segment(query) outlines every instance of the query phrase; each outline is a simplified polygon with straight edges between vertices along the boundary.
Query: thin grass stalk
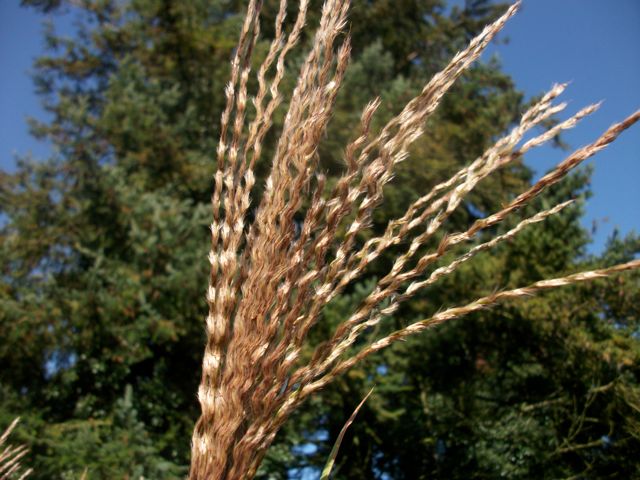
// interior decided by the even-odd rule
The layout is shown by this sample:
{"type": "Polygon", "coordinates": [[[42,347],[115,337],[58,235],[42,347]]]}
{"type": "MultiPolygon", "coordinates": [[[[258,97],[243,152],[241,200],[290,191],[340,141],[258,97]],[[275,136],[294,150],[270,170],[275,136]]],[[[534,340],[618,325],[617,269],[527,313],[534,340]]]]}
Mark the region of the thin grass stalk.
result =
{"type": "Polygon", "coordinates": [[[336,460],[339,449],[345,436],[346,432],[355,419],[358,413],[366,401],[373,392],[373,387],[359,403],[341,429],[329,455],[328,459],[320,475],[320,480],[329,480],[332,471],[336,460]]]}
{"type": "Polygon", "coordinates": [[[19,422],[20,418],[18,417],[7,427],[0,437],[0,480],[23,480],[34,471],[30,468],[25,470],[22,465],[22,461],[28,452],[28,448],[24,445],[14,446],[7,443],[9,437],[19,422]]]}

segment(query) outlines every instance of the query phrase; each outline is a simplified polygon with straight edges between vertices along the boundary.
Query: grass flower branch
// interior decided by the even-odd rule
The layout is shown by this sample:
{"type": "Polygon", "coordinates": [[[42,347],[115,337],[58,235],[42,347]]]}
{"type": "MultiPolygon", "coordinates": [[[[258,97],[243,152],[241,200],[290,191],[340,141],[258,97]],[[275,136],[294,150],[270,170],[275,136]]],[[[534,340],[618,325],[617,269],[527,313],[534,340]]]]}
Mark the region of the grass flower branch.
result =
{"type": "Polygon", "coordinates": [[[24,480],[32,473],[32,469],[24,469],[22,465],[22,460],[28,452],[27,447],[23,445],[19,446],[7,445],[8,438],[14,430],[20,419],[16,418],[5,430],[0,437],[0,480],[24,480]]]}
{"type": "Polygon", "coordinates": [[[572,201],[564,202],[523,219],[505,233],[478,240],[479,234],[505,221],[639,120],[640,111],[608,129],[594,142],[570,154],[552,170],[501,209],[472,223],[464,232],[446,233],[447,219],[458,209],[481,181],[596,111],[598,104],[585,107],[576,114],[526,141],[524,136],[564,110],[565,103],[554,103],[567,86],[558,84],[523,114],[520,123],[478,158],[411,204],[403,215],[390,221],[383,233],[358,246],[358,240],[371,226],[373,213],[383,200],[385,185],[393,179],[395,166],[407,159],[412,143],[423,134],[427,121],[456,80],[478,57],[519,7],[518,2],[486,28],[439,73],[396,116],[375,133],[371,124],[381,101],[374,98],[362,112],[356,136],[344,149],[344,170],[329,193],[324,176],[318,172],[320,146],[349,63],[351,48],[346,30],[349,1],[325,0],[319,25],[292,91],[261,199],[253,198],[255,183],[254,168],[262,158],[263,144],[284,101],[280,92],[288,55],[299,44],[309,8],[307,0],[300,1],[297,16],[287,33],[285,26],[287,1],[281,0],[275,20],[274,37],[257,74],[257,92],[249,94],[252,54],[259,36],[262,1],[250,0],[233,60],[221,125],[212,198],[210,281],[206,297],[209,307],[202,377],[198,395],[202,413],[193,433],[191,480],[252,478],[281,425],[305,399],[372,354],[425,329],[511,299],[639,268],[639,261],[537,282],[525,287],[503,291],[445,310],[365,345],[355,353],[352,348],[362,333],[396,311],[400,304],[454,271],[463,263],[519,234],[525,228],[562,212],[572,201]],[[323,309],[366,271],[388,248],[409,244],[358,307],[308,359],[302,355],[311,328],[322,319],[323,309]],[[456,247],[462,251],[446,264],[432,268],[456,247]],[[249,222],[247,214],[252,201],[258,201],[254,219],[249,222]],[[436,238],[440,243],[430,251],[429,247],[436,238]],[[297,217],[303,217],[297,232],[297,217]]]}

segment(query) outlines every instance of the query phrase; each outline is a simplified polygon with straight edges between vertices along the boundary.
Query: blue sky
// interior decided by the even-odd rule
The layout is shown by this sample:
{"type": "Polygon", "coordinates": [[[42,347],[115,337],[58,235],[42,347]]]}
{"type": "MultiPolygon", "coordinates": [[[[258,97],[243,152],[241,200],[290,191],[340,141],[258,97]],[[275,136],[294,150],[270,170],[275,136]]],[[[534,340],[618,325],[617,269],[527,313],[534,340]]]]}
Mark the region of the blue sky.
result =
{"type": "MultiPolygon", "coordinates": [[[[566,134],[565,139],[572,147],[576,148],[591,142],[609,126],[640,108],[640,0],[524,0],[521,11],[507,24],[501,36],[510,38],[508,45],[491,45],[488,54],[497,54],[505,71],[513,77],[518,87],[530,96],[548,89],[555,82],[572,82],[561,98],[570,102],[568,110],[573,113],[589,103],[604,100],[600,110],[566,134]]],[[[640,126],[636,125],[589,162],[595,167],[592,183],[593,196],[588,200],[583,224],[590,229],[594,221],[599,225],[591,251],[600,251],[611,232],[617,227],[622,235],[632,230],[640,232],[640,126]]],[[[528,155],[526,163],[540,175],[564,158],[563,152],[550,148],[541,148],[528,155]]]]}
{"type": "MultiPolygon", "coordinates": [[[[598,112],[565,136],[566,140],[572,147],[579,147],[593,140],[610,125],[640,108],[640,0],[524,0],[522,10],[505,28],[501,38],[509,37],[509,44],[491,45],[488,55],[498,55],[505,71],[513,76],[517,86],[529,96],[544,92],[555,82],[572,82],[563,98],[569,101],[569,112],[573,112],[589,103],[604,99],[604,104],[598,112]]],[[[41,118],[43,114],[28,74],[33,60],[44,47],[41,24],[43,16],[19,7],[19,0],[1,0],[0,6],[0,168],[12,170],[14,163],[14,154],[31,152],[36,158],[45,158],[49,152],[49,147],[33,140],[29,135],[25,119],[29,114],[41,118]]],[[[612,146],[595,157],[595,170],[592,182],[593,196],[587,203],[584,224],[589,229],[595,220],[598,225],[591,251],[599,251],[615,227],[623,234],[633,230],[640,231],[640,126],[623,134],[612,146]]],[[[540,175],[564,157],[563,152],[544,147],[532,153],[525,161],[540,175]]],[[[69,28],[68,18],[55,17],[65,29],[69,28]]]]}

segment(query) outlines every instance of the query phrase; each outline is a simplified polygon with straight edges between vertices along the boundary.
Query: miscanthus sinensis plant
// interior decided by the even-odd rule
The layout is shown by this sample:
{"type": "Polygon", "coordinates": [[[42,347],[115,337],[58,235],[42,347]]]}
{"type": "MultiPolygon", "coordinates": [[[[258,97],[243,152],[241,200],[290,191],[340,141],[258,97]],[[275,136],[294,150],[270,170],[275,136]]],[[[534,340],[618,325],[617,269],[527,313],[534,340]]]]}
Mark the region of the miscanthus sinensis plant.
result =
{"type": "Polygon", "coordinates": [[[31,474],[33,470],[23,468],[21,463],[24,457],[28,452],[27,447],[23,445],[16,446],[9,444],[8,439],[14,429],[20,420],[17,417],[5,430],[0,437],[0,480],[23,480],[31,474]]]}
{"type": "Polygon", "coordinates": [[[428,287],[475,256],[517,235],[521,230],[560,212],[572,202],[565,202],[520,220],[513,229],[482,241],[476,239],[521,209],[640,119],[640,111],[612,126],[592,143],[568,155],[561,163],[498,211],[475,221],[463,232],[442,232],[445,222],[481,180],[568,129],[599,108],[594,104],[526,141],[525,135],[562,111],[566,104],[555,101],[566,85],[556,85],[524,113],[519,124],[484,153],[410,205],[402,217],[390,220],[384,233],[362,243],[357,240],[367,229],[399,162],[407,160],[408,151],[452,84],[477,58],[518,8],[518,3],[480,33],[395,116],[382,128],[373,132],[372,121],[381,100],[373,99],[363,110],[357,131],[343,150],[344,171],[331,189],[318,171],[318,151],[349,62],[351,44],[346,30],[349,0],[326,0],[312,45],[299,70],[262,195],[254,201],[255,213],[247,219],[255,184],[254,168],[261,159],[263,142],[282,103],[281,85],[285,74],[285,59],[300,39],[308,9],[308,0],[300,1],[294,24],[286,31],[284,24],[287,1],[281,0],[275,22],[275,37],[257,75],[257,92],[248,93],[252,52],[259,34],[261,0],[250,0],[234,58],[221,123],[212,205],[210,282],[206,296],[210,310],[206,319],[207,341],[198,396],[202,412],[193,433],[190,478],[196,480],[252,478],[280,427],[302,402],[368,356],[410,335],[485,308],[500,301],[531,295],[543,290],[581,282],[640,267],[638,260],[604,269],[583,272],[502,291],[439,311],[434,315],[376,339],[363,341],[363,333],[383,321],[418,290],[428,287]],[[386,275],[379,280],[369,295],[308,358],[300,356],[311,328],[322,319],[323,308],[355,280],[390,247],[403,248],[386,275]],[[423,249],[436,234],[443,239],[432,251],[423,249]],[[448,252],[464,252],[450,261],[448,252]]]}

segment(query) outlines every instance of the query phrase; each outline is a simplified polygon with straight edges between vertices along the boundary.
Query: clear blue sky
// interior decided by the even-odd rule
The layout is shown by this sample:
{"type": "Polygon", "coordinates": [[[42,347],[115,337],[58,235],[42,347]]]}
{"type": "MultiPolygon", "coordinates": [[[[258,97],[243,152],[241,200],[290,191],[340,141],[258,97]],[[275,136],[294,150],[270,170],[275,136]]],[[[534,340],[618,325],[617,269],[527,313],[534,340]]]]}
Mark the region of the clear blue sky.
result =
{"type": "MultiPolygon", "coordinates": [[[[600,110],[566,134],[565,139],[573,147],[579,147],[592,141],[609,126],[640,108],[640,0],[524,0],[521,11],[507,24],[502,35],[509,38],[508,45],[492,45],[488,53],[498,55],[505,71],[513,77],[518,87],[530,96],[548,89],[555,82],[571,82],[562,97],[570,102],[568,110],[573,113],[585,105],[601,100],[605,101],[600,110]]],[[[590,161],[595,167],[592,183],[593,196],[587,201],[584,225],[590,229],[594,220],[599,224],[591,251],[600,251],[607,238],[616,226],[623,235],[632,230],[640,233],[640,125],[626,132],[612,145],[597,155],[590,161]]],[[[545,148],[532,152],[527,159],[528,165],[540,175],[564,158],[561,151],[545,148]]]]}
{"type": "MultiPolygon", "coordinates": [[[[587,119],[565,137],[571,146],[578,147],[591,141],[611,124],[640,108],[640,0],[524,0],[522,10],[505,28],[502,38],[509,37],[508,45],[493,45],[488,52],[499,56],[505,71],[513,76],[517,86],[531,96],[546,90],[555,82],[573,82],[563,97],[570,101],[569,111],[573,112],[589,103],[604,100],[602,108],[591,118],[587,119]]],[[[30,138],[25,120],[27,115],[43,116],[28,73],[33,60],[43,48],[41,15],[19,7],[19,0],[0,0],[0,159],[0,168],[13,169],[15,152],[26,153],[30,151],[38,158],[46,157],[50,148],[30,138]]],[[[592,187],[594,195],[587,204],[584,225],[590,228],[594,221],[599,222],[592,251],[599,251],[615,226],[624,234],[632,230],[640,231],[640,126],[625,133],[615,144],[596,157],[592,187]]],[[[564,157],[561,151],[550,149],[542,149],[527,157],[527,162],[539,175],[564,157]]],[[[69,29],[69,19],[56,17],[65,30],[69,29]]]]}

